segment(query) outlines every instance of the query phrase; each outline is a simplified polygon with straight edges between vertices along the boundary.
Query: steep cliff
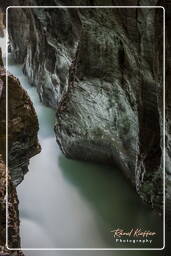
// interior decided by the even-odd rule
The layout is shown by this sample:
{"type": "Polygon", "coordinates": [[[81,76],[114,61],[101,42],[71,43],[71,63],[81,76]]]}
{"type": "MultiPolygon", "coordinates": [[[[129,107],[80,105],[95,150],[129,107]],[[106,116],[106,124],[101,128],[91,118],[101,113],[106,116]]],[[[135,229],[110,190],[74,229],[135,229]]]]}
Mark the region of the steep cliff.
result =
{"type": "MultiPolygon", "coordinates": [[[[116,9],[9,9],[9,33],[12,49],[12,53],[16,61],[24,64],[24,70],[33,85],[37,87],[40,98],[45,104],[57,109],[57,120],[55,128],[57,141],[65,155],[71,158],[88,160],[118,165],[135,186],[140,197],[154,208],[161,212],[163,200],[163,160],[162,156],[163,140],[163,81],[162,72],[163,12],[162,8],[155,9],[151,8],[135,9],[116,9]]],[[[124,1],[124,5],[153,5],[158,5],[158,1],[124,1]]],[[[84,5],[119,5],[120,1],[87,1],[84,5]]],[[[47,1],[30,1],[25,1],[29,5],[45,5],[47,1]]],[[[48,5],[68,4],[68,1],[49,1],[48,5]]],[[[167,185],[170,178],[170,167],[167,163],[167,185]]],[[[168,145],[167,149],[168,161],[170,161],[170,149],[168,145]]],[[[79,5],[83,2],[75,0],[72,5],[79,5]]],[[[169,114],[167,114],[167,125],[169,125],[169,114]]],[[[25,4],[18,0],[19,5],[25,4]]]]}

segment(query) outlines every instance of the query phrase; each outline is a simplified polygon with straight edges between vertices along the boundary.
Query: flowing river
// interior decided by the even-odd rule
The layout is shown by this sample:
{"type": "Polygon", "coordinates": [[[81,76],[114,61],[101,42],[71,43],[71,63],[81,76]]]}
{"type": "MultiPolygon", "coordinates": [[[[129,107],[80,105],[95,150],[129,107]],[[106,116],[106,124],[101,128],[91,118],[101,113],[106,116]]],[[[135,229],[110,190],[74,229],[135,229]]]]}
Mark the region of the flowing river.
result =
{"type": "MultiPolygon", "coordinates": [[[[14,63],[9,54],[9,61],[8,70],[20,80],[21,84],[27,92],[33,102],[38,118],[40,127],[38,136],[42,149],[41,153],[37,155],[30,160],[29,171],[25,176],[24,180],[17,188],[18,195],[20,203],[19,206],[21,225],[21,242],[23,248],[96,248],[139,247],[162,247],[162,222],[161,218],[145,205],[143,204],[130,184],[121,172],[115,168],[86,162],[70,160],[65,157],[61,152],[56,142],[54,131],[55,112],[41,103],[35,87],[30,86],[27,78],[22,72],[22,66],[14,63]],[[133,229],[149,230],[156,233],[151,243],[116,242],[111,231],[118,228],[124,229],[126,231],[133,229]]],[[[42,255],[67,255],[56,251],[49,253],[26,251],[25,256],[42,255]]],[[[113,252],[112,255],[123,255],[122,251],[118,252],[113,252]]],[[[109,255],[107,251],[102,255],[109,255]]],[[[78,255],[74,252],[69,255],[78,255]]],[[[148,256],[148,251],[144,255],[148,256]]]]}

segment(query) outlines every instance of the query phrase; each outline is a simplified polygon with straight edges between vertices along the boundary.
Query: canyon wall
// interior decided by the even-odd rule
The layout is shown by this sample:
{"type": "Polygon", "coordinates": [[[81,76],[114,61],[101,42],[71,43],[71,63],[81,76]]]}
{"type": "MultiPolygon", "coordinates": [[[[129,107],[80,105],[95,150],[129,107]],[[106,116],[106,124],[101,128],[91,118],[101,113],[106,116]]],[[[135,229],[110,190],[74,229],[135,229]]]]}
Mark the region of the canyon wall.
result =
{"type": "MultiPolygon", "coordinates": [[[[40,147],[38,143],[37,136],[38,129],[39,129],[37,117],[31,101],[26,92],[21,86],[19,80],[12,75],[8,73],[8,135],[8,166],[10,170],[12,179],[14,185],[18,185],[23,179],[28,170],[29,159],[33,156],[40,152],[40,147]]],[[[1,78],[1,89],[0,114],[1,118],[0,123],[0,138],[1,142],[0,147],[0,153],[1,151],[5,162],[5,154],[6,132],[6,128],[5,124],[6,120],[6,72],[3,68],[0,70],[1,78]]]]}
{"type": "MultiPolygon", "coordinates": [[[[15,186],[19,184],[23,179],[25,174],[28,170],[29,159],[40,152],[40,147],[37,140],[38,124],[37,117],[30,99],[27,94],[21,86],[19,80],[10,74],[7,75],[8,86],[8,125],[8,195],[8,243],[8,247],[13,248],[20,248],[19,223],[18,200],[15,186]]],[[[0,255],[13,255],[17,256],[24,254],[19,251],[8,251],[5,246],[6,222],[6,146],[6,71],[2,65],[3,63],[1,56],[0,57],[0,64],[1,62],[0,71],[0,255]]]]}
{"type": "MultiPolygon", "coordinates": [[[[162,155],[163,143],[163,17],[163,9],[146,8],[136,9],[53,9],[17,9],[9,8],[9,36],[11,44],[12,53],[16,62],[24,64],[24,72],[28,77],[32,85],[37,87],[40,98],[43,103],[57,110],[55,130],[57,141],[65,155],[70,158],[100,162],[119,166],[134,185],[141,199],[162,213],[163,199],[163,159],[162,155]]],[[[166,102],[166,124],[167,128],[166,153],[167,158],[166,165],[167,198],[170,206],[170,197],[169,184],[171,175],[170,158],[170,109],[168,100],[166,102]]],[[[16,5],[70,5],[69,1],[42,1],[38,0],[22,1],[18,0],[16,5]]],[[[160,1],[138,1],[124,1],[122,5],[161,5],[160,1]]],[[[84,5],[120,5],[121,1],[85,1],[84,5]]],[[[167,93],[167,100],[170,96],[168,85],[171,77],[167,77],[166,89],[167,93]]],[[[170,39],[168,35],[166,38],[167,52],[170,48],[170,39]]],[[[71,5],[81,5],[82,1],[74,0],[71,5]]]]}

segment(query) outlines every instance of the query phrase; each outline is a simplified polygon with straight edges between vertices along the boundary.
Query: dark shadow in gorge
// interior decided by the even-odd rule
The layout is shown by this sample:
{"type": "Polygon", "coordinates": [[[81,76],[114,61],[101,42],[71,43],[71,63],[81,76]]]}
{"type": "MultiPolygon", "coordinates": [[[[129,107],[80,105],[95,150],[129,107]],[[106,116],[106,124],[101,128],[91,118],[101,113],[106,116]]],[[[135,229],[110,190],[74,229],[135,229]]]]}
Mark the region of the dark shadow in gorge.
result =
{"type": "Polygon", "coordinates": [[[144,205],[138,197],[133,187],[128,182],[126,178],[121,174],[119,170],[114,167],[105,166],[91,163],[72,160],[66,158],[62,155],[60,155],[58,160],[64,177],[68,182],[76,188],[81,196],[88,201],[95,211],[97,218],[97,225],[103,235],[104,233],[104,239],[111,240],[111,235],[110,230],[118,227],[129,231],[132,228],[142,228],[142,230],[152,230],[160,234],[154,241],[153,246],[162,247],[162,221],[160,217],[152,211],[148,206],[144,205]]]}

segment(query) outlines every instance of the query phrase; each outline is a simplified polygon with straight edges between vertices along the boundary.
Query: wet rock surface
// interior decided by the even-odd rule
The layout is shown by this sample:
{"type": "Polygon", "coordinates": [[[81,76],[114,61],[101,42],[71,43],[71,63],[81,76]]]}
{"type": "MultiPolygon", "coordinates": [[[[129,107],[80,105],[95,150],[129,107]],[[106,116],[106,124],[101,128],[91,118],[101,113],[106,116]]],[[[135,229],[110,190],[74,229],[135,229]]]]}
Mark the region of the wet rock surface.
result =
{"type": "MultiPolygon", "coordinates": [[[[9,9],[9,32],[13,55],[16,61],[24,64],[24,70],[32,84],[36,86],[41,99],[45,104],[57,109],[57,120],[55,128],[57,141],[65,155],[71,158],[88,160],[119,165],[126,175],[135,186],[137,191],[142,199],[162,213],[163,189],[163,160],[162,156],[163,140],[163,81],[162,72],[163,58],[162,49],[163,36],[162,29],[163,9],[146,9],[141,9],[28,9],[9,9]]],[[[166,83],[167,99],[166,103],[167,115],[166,121],[167,131],[167,184],[169,184],[170,176],[170,135],[169,126],[170,114],[169,99],[170,95],[168,84],[170,79],[168,74],[166,83]]],[[[97,1],[88,1],[84,4],[103,5],[119,5],[119,1],[110,1],[104,3],[97,1]]],[[[124,1],[124,5],[147,5],[147,1],[124,1]]],[[[31,5],[41,5],[47,2],[33,1],[25,1],[31,5]]],[[[148,1],[148,5],[160,5],[160,1],[148,1]]],[[[166,39],[168,52],[170,48],[169,34],[166,39]]],[[[50,1],[50,5],[59,5],[58,1],[50,1]]],[[[81,5],[80,1],[74,1],[72,5],[81,5]]],[[[168,188],[167,199],[171,196],[168,188]]],[[[18,5],[23,5],[23,1],[18,1],[18,5]]],[[[67,0],[59,3],[67,5],[67,0]]]]}

